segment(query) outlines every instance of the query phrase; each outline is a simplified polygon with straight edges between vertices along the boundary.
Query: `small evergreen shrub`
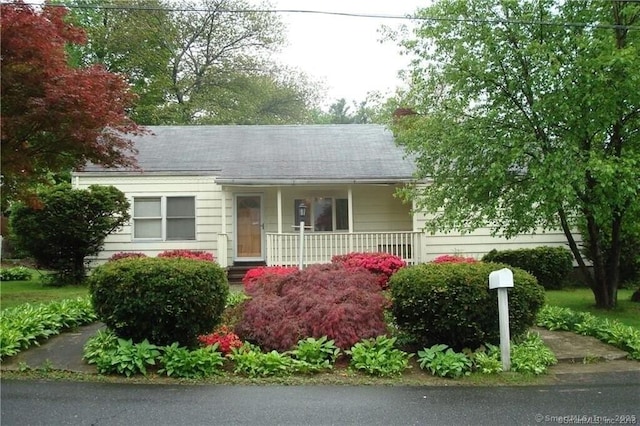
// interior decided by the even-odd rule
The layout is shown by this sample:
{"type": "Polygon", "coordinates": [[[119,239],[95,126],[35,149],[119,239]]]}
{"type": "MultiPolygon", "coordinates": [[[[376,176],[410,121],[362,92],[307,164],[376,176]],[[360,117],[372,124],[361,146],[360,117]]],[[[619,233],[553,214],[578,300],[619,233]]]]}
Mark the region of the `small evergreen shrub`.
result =
{"type": "MultiPolygon", "coordinates": [[[[391,294],[393,301],[392,309],[398,328],[412,337],[417,344],[424,347],[430,347],[435,344],[445,344],[458,351],[466,347],[475,348],[486,342],[494,344],[499,342],[499,328],[497,298],[496,291],[488,289],[488,277],[491,272],[505,267],[504,264],[477,263],[464,263],[424,264],[403,268],[390,279],[391,294]]],[[[510,329],[512,335],[517,337],[533,325],[538,311],[544,303],[544,289],[537,284],[534,277],[522,270],[513,267],[514,279],[514,287],[508,290],[510,329]]]]}
{"type": "Polygon", "coordinates": [[[165,346],[177,342],[181,345],[189,347],[197,345],[197,336],[208,332],[218,324],[225,305],[229,289],[225,271],[216,263],[177,258],[141,258],[139,259],[125,259],[115,262],[108,262],[96,268],[88,280],[93,305],[99,318],[120,337],[138,342],[147,339],[158,346],[165,346]]]}
{"type": "Polygon", "coordinates": [[[157,257],[162,258],[179,258],[197,260],[215,262],[215,258],[213,254],[208,252],[203,251],[193,250],[179,249],[181,250],[168,250],[160,253],[157,257]]]}
{"type": "Polygon", "coordinates": [[[479,261],[474,258],[470,257],[465,257],[457,255],[441,255],[433,260],[432,263],[440,264],[441,263],[475,263],[479,261]]]}
{"type": "Polygon", "coordinates": [[[256,285],[260,285],[261,282],[268,281],[272,278],[277,279],[281,276],[285,276],[298,271],[298,268],[294,267],[273,266],[269,267],[265,266],[266,267],[257,267],[248,270],[242,280],[244,291],[249,293],[256,285]]]}
{"type": "Polygon", "coordinates": [[[387,302],[374,275],[362,269],[352,270],[336,264],[312,266],[287,276],[282,276],[255,287],[251,290],[252,299],[245,302],[243,316],[234,331],[243,339],[257,344],[265,349],[285,351],[293,348],[299,340],[309,337],[320,338],[324,336],[335,341],[336,346],[342,349],[347,349],[360,340],[384,334],[386,330],[383,313],[387,302]]]}
{"type": "Polygon", "coordinates": [[[344,255],[339,255],[333,256],[331,262],[336,264],[340,264],[350,268],[363,268],[374,274],[378,277],[378,283],[382,289],[388,288],[388,281],[391,276],[400,269],[407,265],[401,257],[387,253],[371,252],[365,253],[355,252],[344,255]]]}
{"type": "Polygon", "coordinates": [[[147,257],[146,254],[139,252],[119,252],[114,254],[107,260],[110,261],[114,261],[123,259],[134,258],[142,258],[147,257]]]}
{"type": "Polygon", "coordinates": [[[561,247],[550,247],[544,246],[530,249],[525,249],[498,251],[493,250],[485,255],[482,259],[483,262],[493,262],[502,263],[525,270],[534,276],[545,289],[559,289],[564,285],[573,268],[573,257],[570,251],[561,247]]]}

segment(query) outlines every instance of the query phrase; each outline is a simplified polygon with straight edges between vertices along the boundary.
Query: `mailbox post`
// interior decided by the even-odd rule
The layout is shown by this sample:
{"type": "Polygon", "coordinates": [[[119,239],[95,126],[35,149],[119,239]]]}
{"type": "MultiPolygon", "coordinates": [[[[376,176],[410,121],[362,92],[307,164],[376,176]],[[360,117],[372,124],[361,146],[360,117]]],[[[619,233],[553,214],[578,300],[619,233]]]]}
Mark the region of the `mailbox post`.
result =
{"type": "Polygon", "coordinates": [[[507,289],[513,286],[513,273],[509,268],[504,268],[500,270],[491,272],[489,276],[489,289],[497,289],[498,297],[499,322],[500,338],[500,345],[502,365],[503,371],[510,371],[510,340],[509,325],[508,298],[507,289]]]}

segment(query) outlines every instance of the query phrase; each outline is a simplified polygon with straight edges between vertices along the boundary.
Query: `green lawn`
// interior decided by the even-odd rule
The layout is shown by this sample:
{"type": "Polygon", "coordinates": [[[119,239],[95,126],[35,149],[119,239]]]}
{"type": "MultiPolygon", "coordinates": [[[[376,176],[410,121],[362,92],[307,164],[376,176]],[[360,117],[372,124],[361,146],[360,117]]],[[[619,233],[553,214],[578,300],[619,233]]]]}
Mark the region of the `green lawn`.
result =
{"type": "Polygon", "coordinates": [[[38,272],[34,271],[32,275],[32,279],[28,281],[4,281],[0,283],[0,309],[4,309],[16,306],[25,303],[38,303],[78,297],[88,295],[88,291],[87,287],[81,286],[66,286],[62,287],[44,286],[40,281],[41,276],[38,272]]]}
{"type": "Polygon", "coordinates": [[[596,316],[613,320],[617,320],[627,325],[640,329],[640,304],[629,301],[634,290],[630,289],[623,289],[618,291],[618,305],[616,309],[607,311],[605,310],[596,309],[593,293],[590,289],[580,288],[568,288],[561,290],[546,290],[546,300],[549,305],[569,308],[575,311],[579,311],[588,312],[596,316]]]}

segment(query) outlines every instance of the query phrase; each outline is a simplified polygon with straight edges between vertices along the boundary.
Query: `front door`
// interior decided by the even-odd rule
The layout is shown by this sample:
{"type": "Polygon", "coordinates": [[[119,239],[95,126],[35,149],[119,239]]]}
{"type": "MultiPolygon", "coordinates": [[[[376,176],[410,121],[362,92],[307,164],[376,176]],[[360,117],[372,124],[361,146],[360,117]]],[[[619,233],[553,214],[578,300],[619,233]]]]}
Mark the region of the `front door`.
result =
{"type": "Polygon", "coordinates": [[[236,195],[236,254],[238,259],[250,260],[251,259],[263,259],[262,246],[262,199],[260,195],[236,195]]]}

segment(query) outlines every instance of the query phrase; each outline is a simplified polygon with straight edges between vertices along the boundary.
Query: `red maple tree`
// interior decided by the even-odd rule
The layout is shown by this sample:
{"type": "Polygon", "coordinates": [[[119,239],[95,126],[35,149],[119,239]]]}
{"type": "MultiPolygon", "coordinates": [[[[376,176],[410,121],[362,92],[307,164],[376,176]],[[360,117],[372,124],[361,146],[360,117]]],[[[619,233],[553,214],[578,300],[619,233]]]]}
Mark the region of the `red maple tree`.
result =
{"type": "Polygon", "coordinates": [[[124,77],[108,72],[102,67],[74,68],[69,65],[65,45],[69,43],[80,44],[86,42],[84,31],[64,21],[67,9],[46,4],[39,10],[21,2],[0,5],[1,53],[1,150],[2,200],[23,197],[31,185],[44,179],[48,172],[68,171],[91,162],[107,167],[135,167],[135,148],[127,136],[145,131],[128,118],[127,111],[135,99],[124,77]]]}

